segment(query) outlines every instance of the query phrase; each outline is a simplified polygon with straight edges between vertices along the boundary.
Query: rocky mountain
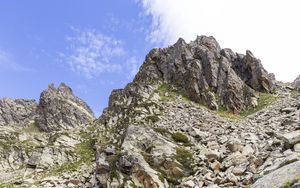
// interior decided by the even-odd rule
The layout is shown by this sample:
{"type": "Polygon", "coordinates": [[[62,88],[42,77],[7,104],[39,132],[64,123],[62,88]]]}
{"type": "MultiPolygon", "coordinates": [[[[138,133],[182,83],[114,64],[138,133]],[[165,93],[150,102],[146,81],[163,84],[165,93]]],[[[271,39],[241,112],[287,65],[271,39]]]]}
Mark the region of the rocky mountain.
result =
{"type": "Polygon", "coordinates": [[[63,170],[76,169],[77,172],[89,179],[91,176],[92,171],[88,165],[92,165],[93,153],[90,148],[92,147],[88,127],[95,119],[93,113],[86,103],[74,95],[71,89],[63,83],[56,89],[51,83],[47,90],[43,91],[38,104],[33,100],[15,99],[17,100],[7,99],[0,99],[0,110],[1,114],[0,125],[0,187],[32,187],[36,184],[40,187],[50,187],[54,185],[50,183],[52,176],[63,170]]]}
{"type": "Polygon", "coordinates": [[[92,111],[88,105],[83,101],[77,97],[73,95],[72,89],[63,83],[56,89],[53,84],[49,85],[48,89],[42,92],[39,103],[37,107],[37,115],[36,120],[37,126],[39,126],[42,130],[47,131],[52,131],[62,129],[66,129],[75,127],[79,124],[86,124],[90,122],[94,119],[94,115],[92,111]]]}
{"type": "Polygon", "coordinates": [[[300,187],[300,94],[295,84],[277,82],[274,75],[267,72],[257,58],[248,50],[245,55],[235,53],[229,49],[222,49],[213,37],[200,36],[194,41],[187,43],[181,38],[172,46],[160,49],[154,49],[149,53],[134,80],[124,88],[112,91],[108,106],[97,120],[88,106],[80,99],[75,96],[70,88],[62,83],[57,89],[52,85],[42,92],[39,104],[18,103],[13,100],[6,102],[0,101],[0,168],[4,170],[0,175],[0,187],[66,187],[131,188],[142,187],[149,188],[196,187],[300,187]],[[21,106],[19,111],[17,105],[21,106]]]}

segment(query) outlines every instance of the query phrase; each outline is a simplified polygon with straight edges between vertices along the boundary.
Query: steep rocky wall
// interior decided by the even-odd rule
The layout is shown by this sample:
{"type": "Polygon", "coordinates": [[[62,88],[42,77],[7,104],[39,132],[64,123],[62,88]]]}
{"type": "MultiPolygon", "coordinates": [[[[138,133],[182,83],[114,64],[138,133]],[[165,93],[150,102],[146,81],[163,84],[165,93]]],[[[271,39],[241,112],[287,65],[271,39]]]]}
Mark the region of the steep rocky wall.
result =
{"type": "Polygon", "coordinates": [[[3,98],[5,99],[0,99],[0,126],[7,125],[18,125],[23,126],[27,125],[30,121],[33,121],[35,117],[37,104],[35,100],[16,99],[16,100],[11,99],[7,98],[3,98]]]}
{"type": "Polygon", "coordinates": [[[274,89],[274,79],[263,67],[259,59],[255,58],[251,52],[247,50],[246,55],[238,54],[229,49],[222,49],[213,37],[200,36],[195,40],[190,43],[186,43],[183,39],[179,39],[174,45],[167,48],[158,49],[154,49],[150,51],[134,80],[133,83],[127,85],[124,90],[117,90],[112,93],[108,107],[104,114],[116,112],[116,106],[114,100],[116,95],[118,99],[132,97],[134,103],[138,99],[142,99],[153,92],[151,86],[155,88],[161,83],[166,82],[176,87],[188,96],[192,100],[198,103],[206,105],[211,109],[217,109],[221,107],[226,109],[235,113],[239,113],[249,108],[257,106],[257,96],[254,92],[262,92],[271,93],[274,89]],[[142,93],[143,96],[138,96],[142,93]]]}
{"type": "Polygon", "coordinates": [[[94,119],[94,115],[92,111],[88,105],[84,101],[73,95],[72,89],[63,83],[56,89],[53,84],[49,85],[48,89],[42,92],[37,110],[37,116],[35,120],[37,124],[42,130],[47,131],[52,131],[62,129],[66,129],[75,127],[82,124],[86,124],[90,122],[94,119]]]}

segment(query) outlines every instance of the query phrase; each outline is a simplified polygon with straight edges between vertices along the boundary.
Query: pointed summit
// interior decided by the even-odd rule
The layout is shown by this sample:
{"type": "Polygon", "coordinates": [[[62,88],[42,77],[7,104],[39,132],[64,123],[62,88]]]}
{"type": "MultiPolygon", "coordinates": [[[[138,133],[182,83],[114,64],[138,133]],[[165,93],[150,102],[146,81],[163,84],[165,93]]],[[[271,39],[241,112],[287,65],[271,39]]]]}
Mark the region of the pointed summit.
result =
{"type": "Polygon", "coordinates": [[[37,109],[37,114],[36,123],[42,130],[46,131],[50,131],[63,129],[67,129],[89,123],[91,121],[94,119],[94,115],[92,111],[88,105],[84,101],[77,97],[73,95],[72,89],[62,82],[56,90],[54,84],[50,84],[47,90],[44,90],[41,94],[40,100],[37,109]]]}

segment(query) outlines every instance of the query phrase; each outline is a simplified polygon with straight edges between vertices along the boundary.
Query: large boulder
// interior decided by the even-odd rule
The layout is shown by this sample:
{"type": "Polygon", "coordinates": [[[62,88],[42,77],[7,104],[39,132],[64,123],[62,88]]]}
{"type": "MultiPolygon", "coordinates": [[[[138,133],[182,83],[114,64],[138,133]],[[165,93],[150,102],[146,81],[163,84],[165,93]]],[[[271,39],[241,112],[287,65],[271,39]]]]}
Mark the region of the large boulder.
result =
{"type": "Polygon", "coordinates": [[[293,86],[296,90],[300,90],[300,74],[293,82],[292,84],[293,86]]]}
{"type": "Polygon", "coordinates": [[[56,89],[53,84],[50,84],[47,90],[43,91],[40,98],[39,104],[37,108],[37,113],[36,122],[39,128],[45,131],[53,131],[63,129],[67,129],[91,122],[94,118],[94,114],[88,105],[84,101],[77,97],[73,95],[72,89],[63,83],[56,89]]]}
{"type": "Polygon", "coordinates": [[[269,174],[264,176],[256,181],[251,187],[254,188],[269,188],[267,187],[274,188],[278,188],[282,187],[287,183],[293,181],[300,173],[300,161],[299,161],[292,163],[282,167],[276,170],[269,174]]]}
{"type": "Polygon", "coordinates": [[[0,126],[5,125],[14,125],[25,126],[29,123],[34,120],[37,104],[35,100],[16,99],[16,100],[11,99],[7,98],[3,98],[5,99],[0,99],[0,126]]]}

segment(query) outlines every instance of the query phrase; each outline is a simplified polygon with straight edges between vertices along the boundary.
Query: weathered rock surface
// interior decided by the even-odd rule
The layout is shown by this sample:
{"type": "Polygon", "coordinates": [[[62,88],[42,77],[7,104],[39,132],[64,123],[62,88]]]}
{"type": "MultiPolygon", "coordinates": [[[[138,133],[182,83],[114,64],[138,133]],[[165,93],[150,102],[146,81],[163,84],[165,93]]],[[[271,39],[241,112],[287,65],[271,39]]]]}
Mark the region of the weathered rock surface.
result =
{"type": "Polygon", "coordinates": [[[251,52],[247,50],[246,55],[238,54],[229,49],[222,49],[213,37],[200,36],[194,41],[188,44],[183,39],[179,39],[176,44],[170,47],[162,49],[154,49],[148,54],[145,61],[135,79],[135,82],[143,82],[157,80],[162,80],[178,87],[192,100],[205,105],[212,109],[216,109],[220,106],[232,111],[238,113],[251,107],[255,106],[257,97],[253,91],[272,93],[274,87],[272,78],[263,67],[259,59],[255,58],[251,52]]]}
{"type": "Polygon", "coordinates": [[[70,88],[63,83],[56,89],[53,84],[50,84],[47,90],[43,91],[40,98],[39,104],[37,108],[37,112],[36,123],[42,130],[47,131],[51,131],[63,129],[67,129],[75,127],[82,124],[86,124],[90,122],[95,118],[92,111],[89,107],[84,101],[73,95],[71,88],[70,88]]]}
{"type": "Polygon", "coordinates": [[[300,90],[300,75],[293,81],[292,85],[296,90],[300,90]]]}
{"type": "Polygon", "coordinates": [[[250,186],[253,188],[277,188],[283,187],[286,183],[291,182],[298,176],[300,175],[300,161],[298,161],[293,163],[292,163],[276,170],[260,179],[256,181],[254,185],[250,186]]]}
{"type": "Polygon", "coordinates": [[[0,99],[0,126],[5,125],[18,125],[23,126],[34,120],[36,113],[36,111],[37,103],[33,100],[17,99],[15,100],[7,98],[3,98],[5,99],[0,99]]]}

